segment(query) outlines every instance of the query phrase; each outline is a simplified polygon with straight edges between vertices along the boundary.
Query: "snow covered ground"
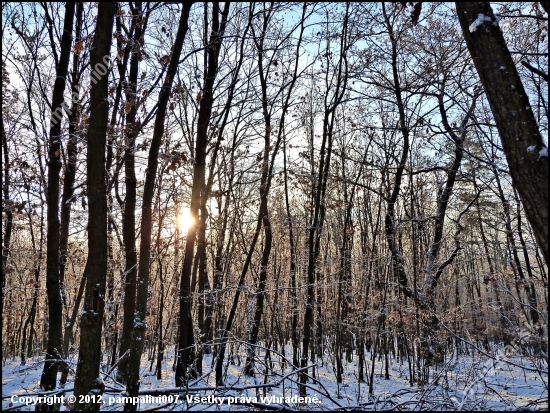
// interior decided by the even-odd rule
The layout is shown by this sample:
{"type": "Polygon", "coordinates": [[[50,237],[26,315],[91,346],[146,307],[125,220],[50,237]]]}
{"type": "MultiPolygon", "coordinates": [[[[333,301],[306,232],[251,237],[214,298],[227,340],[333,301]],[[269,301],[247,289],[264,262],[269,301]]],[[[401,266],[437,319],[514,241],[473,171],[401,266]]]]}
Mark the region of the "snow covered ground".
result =
{"type": "MultiPolygon", "coordinates": [[[[410,386],[408,363],[391,359],[389,369],[390,379],[385,379],[383,360],[376,360],[374,379],[374,395],[368,395],[368,383],[358,383],[357,357],[350,363],[344,363],[343,384],[336,383],[335,366],[327,355],[316,369],[316,381],[308,380],[308,398],[300,403],[297,387],[298,376],[287,363],[283,371],[280,356],[272,353],[273,370],[265,377],[264,352],[258,351],[257,377],[246,377],[242,374],[246,349],[241,345],[235,351],[232,364],[227,368],[226,388],[215,388],[214,375],[211,367],[212,355],[205,355],[203,365],[203,377],[190,383],[188,392],[175,393],[172,367],[173,363],[173,350],[165,361],[163,367],[163,380],[157,380],[153,371],[149,371],[150,361],[143,359],[139,410],[189,410],[193,411],[279,409],[307,411],[318,410],[435,410],[548,410],[548,381],[547,366],[538,371],[528,358],[520,357],[489,359],[485,357],[462,356],[457,359],[449,360],[432,374],[431,383],[422,387],[410,386]],[[533,370],[521,369],[507,362],[527,367],[533,370]],[[271,387],[264,387],[266,383],[273,383],[271,387]]],[[[2,367],[2,410],[35,410],[34,406],[23,403],[33,403],[40,394],[39,383],[42,366],[41,359],[29,360],[27,365],[21,366],[17,360],[7,360],[2,367]]],[[[103,397],[103,410],[122,410],[123,387],[114,381],[113,374],[104,377],[106,391],[103,397]]],[[[69,398],[73,395],[73,374],[67,383],[61,410],[70,410],[69,398]]],[[[289,347],[285,354],[292,354],[289,347]]]]}

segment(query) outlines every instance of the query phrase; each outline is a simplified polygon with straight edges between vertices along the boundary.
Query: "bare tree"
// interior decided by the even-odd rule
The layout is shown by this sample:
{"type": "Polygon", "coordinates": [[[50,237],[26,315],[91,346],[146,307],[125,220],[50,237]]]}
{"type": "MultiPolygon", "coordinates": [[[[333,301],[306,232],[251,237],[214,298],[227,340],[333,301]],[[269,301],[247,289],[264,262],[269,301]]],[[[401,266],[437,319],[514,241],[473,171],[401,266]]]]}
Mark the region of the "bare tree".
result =
{"type": "Polygon", "coordinates": [[[90,99],[90,118],[87,136],[88,145],[87,154],[87,189],[89,202],[88,217],[88,256],[83,276],[86,280],[86,286],[83,309],[81,317],[81,331],[79,353],[75,382],[76,410],[100,410],[100,396],[104,390],[104,385],[99,375],[101,356],[102,329],[105,301],[105,292],[107,268],[107,202],[105,157],[109,109],[108,94],[108,68],[114,19],[117,8],[116,3],[100,3],[98,7],[97,23],[90,58],[90,64],[92,69],[90,99]],[[79,398],[86,395],[95,396],[86,400],[79,398]]]}
{"type": "MultiPolygon", "coordinates": [[[[197,234],[197,226],[206,224],[204,216],[198,221],[201,201],[206,202],[208,196],[204,194],[205,188],[206,152],[208,141],[208,133],[214,99],[214,83],[219,70],[219,55],[226,26],[231,2],[226,2],[222,11],[218,2],[214,2],[212,9],[212,26],[207,50],[205,79],[197,100],[199,100],[199,109],[197,123],[197,136],[195,144],[195,161],[193,169],[193,182],[190,207],[190,213],[194,221],[187,234],[185,253],[181,275],[180,294],[179,292],[180,308],[178,350],[175,381],[177,386],[182,386],[187,381],[190,373],[192,377],[197,374],[192,366],[194,359],[192,349],[194,345],[193,324],[191,316],[191,276],[195,245],[197,234]]],[[[203,253],[201,257],[196,258],[202,259],[205,266],[203,253]]]]}
{"type": "MultiPolygon", "coordinates": [[[[326,211],[325,199],[333,145],[336,111],[344,97],[348,79],[348,70],[347,53],[350,43],[348,29],[349,9],[351,4],[347,3],[343,20],[343,32],[340,38],[340,43],[338,53],[338,62],[336,68],[336,78],[332,95],[327,94],[324,99],[324,107],[322,137],[317,175],[315,178],[317,182],[315,187],[313,203],[314,209],[309,227],[308,242],[307,296],[306,308],[304,318],[304,328],[300,366],[304,370],[308,364],[308,352],[313,333],[314,320],[315,288],[318,259],[320,252],[321,239],[326,211]]],[[[306,395],[307,369],[300,374],[300,394],[306,395]]],[[[327,49],[325,56],[329,59],[331,51],[327,49]]],[[[329,88],[328,74],[325,79],[329,88]]],[[[327,71],[329,65],[327,61],[327,71]]],[[[318,334],[320,329],[318,324],[318,334]]]]}
{"type": "MultiPolygon", "coordinates": [[[[148,304],[150,273],[151,240],[152,228],[152,205],[157,174],[159,151],[165,131],[165,125],[168,102],[181,55],[184,40],[188,30],[189,13],[193,3],[189,2],[182,5],[181,13],[176,36],[172,50],[162,88],[160,92],[152,138],[149,153],[143,194],[142,209],[139,266],[137,278],[136,303],[133,329],[130,348],[127,390],[131,396],[137,396],[140,384],[139,376],[141,355],[143,350],[146,328],[146,315],[148,304]]],[[[134,411],[138,405],[130,402],[125,405],[125,411],[134,411]]]]}
{"type": "Polygon", "coordinates": [[[143,36],[147,25],[147,16],[143,16],[142,3],[137,1],[132,9],[132,21],[133,35],[131,47],[130,72],[128,78],[127,99],[130,104],[130,108],[126,118],[126,128],[124,162],[126,196],[124,202],[123,234],[125,254],[124,291],[124,307],[123,326],[119,354],[121,358],[117,372],[117,379],[125,383],[128,366],[128,358],[124,355],[130,349],[131,337],[134,326],[136,291],[136,279],[138,263],[136,241],[136,219],[135,215],[137,192],[137,183],[135,169],[135,154],[136,138],[140,131],[140,126],[136,120],[138,106],[137,85],[138,81],[139,63],[142,59],[143,36]]]}
{"type": "MultiPolygon", "coordinates": [[[[75,12],[75,2],[66,2],[65,13],[60,55],[56,71],[56,80],[54,86],[52,100],[52,113],[50,126],[49,143],[48,182],[47,199],[48,203],[47,222],[47,266],[46,283],[48,298],[49,319],[48,344],[46,351],[46,358],[41,379],[41,386],[46,390],[51,390],[55,388],[57,380],[57,373],[59,366],[57,360],[61,357],[62,347],[62,332],[63,327],[62,314],[63,306],[61,294],[60,273],[60,230],[59,207],[59,193],[60,181],[59,176],[62,164],[61,156],[62,124],[64,93],[67,79],[72,40],[73,23],[75,12]]],[[[55,45],[52,41],[52,49],[55,45]]]]}

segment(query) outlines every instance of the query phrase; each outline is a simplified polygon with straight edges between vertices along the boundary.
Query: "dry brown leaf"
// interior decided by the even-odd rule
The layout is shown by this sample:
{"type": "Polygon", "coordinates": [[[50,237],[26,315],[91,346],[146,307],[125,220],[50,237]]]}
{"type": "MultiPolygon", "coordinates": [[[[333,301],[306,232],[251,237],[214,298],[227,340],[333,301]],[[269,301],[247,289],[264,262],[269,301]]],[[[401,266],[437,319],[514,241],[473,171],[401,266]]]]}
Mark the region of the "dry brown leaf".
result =
{"type": "Polygon", "coordinates": [[[128,114],[132,109],[134,105],[134,101],[133,99],[131,100],[126,102],[125,107],[125,113],[128,114]]]}

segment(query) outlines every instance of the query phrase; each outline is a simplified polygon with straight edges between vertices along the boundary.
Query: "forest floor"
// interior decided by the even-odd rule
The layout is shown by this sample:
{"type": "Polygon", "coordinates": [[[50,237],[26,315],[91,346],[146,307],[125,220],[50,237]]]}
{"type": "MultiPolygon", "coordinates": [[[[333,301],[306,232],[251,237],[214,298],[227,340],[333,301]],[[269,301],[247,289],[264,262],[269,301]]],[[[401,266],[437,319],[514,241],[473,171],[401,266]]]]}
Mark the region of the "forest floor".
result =
{"type": "MultiPolygon", "coordinates": [[[[211,367],[212,355],[206,353],[203,363],[203,376],[191,382],[187,393],[183,392],[177,396],[173,375],[173,349],[164,360],[162,380],[157,380],[149,360],[145,355],[142,364],[142,380],[138,410],[154,410],[158,411],[177,410],[209,411],[220,410],[255,410],[259,409],[292,411],[333,410],[349,411],[358,410],[548,410],[548,380],[547,365],[537,367],[528,357],[506,357],[497,355],[496,360],[485,357],[462,355],[431,371],[429,384],[422,386],[410,386],[408,361],[389,360],[389,379],[385,379],[385,359],[376,360],[374,376],[374,395],[369,395],[367,382],[359,383],[357,357],[350,363],[344,363],[343,383],[337,384],[334,364],[328,355],[316,369],[316,380],[308,380],[308,400],[298,400],[298,374],[287,365],[282,368],[280,355],[270,352],[273,368],[268,375],[257,373],[255,378],[243,376],[243,369],[246,349],[241,346],[235,349],[226,372],[226,388],[215,388],[214,375],[211,367]],[[533,370],[522,369],[510,363],[526,367],[533,370]],[[157,399],[151,398],[163,393],[162,388],[165,392],[157,399]]],[[[33,404],[40,394],[39,383],[43,363],[37,358],[22,366],[17,359],[4,361],[2,368],[2,410],[36,410],[33,404]]],[[[106,387],[102,410],[122,410],[121,398],[124,387],[114,381],[113,374],[103,375],[106,387]]],[[[66,386],[61,410],[70,410],[74,376],[74,371],[66,386]]],[[[258,350],[257,371],[265,372],[265,351],[258,350]]],[[[291,348],[286,348],[286,354],[291,354],[291,348]]],[[[367,351],[366,356],[370,364],[370,356],[367,351]]]]}

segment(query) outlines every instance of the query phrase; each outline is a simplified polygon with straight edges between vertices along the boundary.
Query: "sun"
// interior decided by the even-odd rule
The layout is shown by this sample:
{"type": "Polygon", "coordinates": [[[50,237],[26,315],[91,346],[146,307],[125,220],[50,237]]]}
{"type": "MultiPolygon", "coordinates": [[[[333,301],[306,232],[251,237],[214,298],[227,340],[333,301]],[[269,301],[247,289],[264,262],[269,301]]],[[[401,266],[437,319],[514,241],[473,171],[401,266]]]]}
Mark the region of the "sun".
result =
{"type": "Polygon", "coordinates": [[[193,223],[194,221],[190,213],[190,209],[186,207],[182,207],[177,215],[176,222],[176,224],[178,228],[181,232],[186,232],[193,223]]]}

